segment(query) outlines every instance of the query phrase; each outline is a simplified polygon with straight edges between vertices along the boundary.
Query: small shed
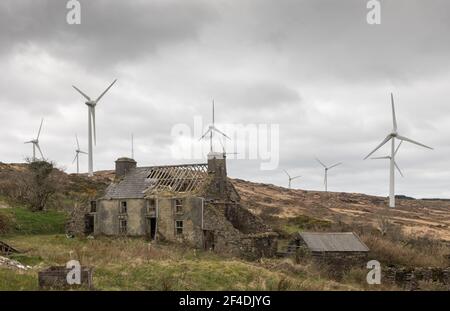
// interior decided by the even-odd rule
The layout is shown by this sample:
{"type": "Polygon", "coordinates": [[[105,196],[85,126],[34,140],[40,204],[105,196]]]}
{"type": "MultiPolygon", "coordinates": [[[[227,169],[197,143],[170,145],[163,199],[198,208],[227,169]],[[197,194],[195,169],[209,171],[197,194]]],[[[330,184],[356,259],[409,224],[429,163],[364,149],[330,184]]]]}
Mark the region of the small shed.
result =
{"type": "Polygon", "coordinates": [[[315,259],[332,264],[340,264],[349,265],[358,264],[363,262],[368,258],[369,249],[354,232],[299,232],[294,238],[289,245],[289,253],[309,253],[315,259]]]}

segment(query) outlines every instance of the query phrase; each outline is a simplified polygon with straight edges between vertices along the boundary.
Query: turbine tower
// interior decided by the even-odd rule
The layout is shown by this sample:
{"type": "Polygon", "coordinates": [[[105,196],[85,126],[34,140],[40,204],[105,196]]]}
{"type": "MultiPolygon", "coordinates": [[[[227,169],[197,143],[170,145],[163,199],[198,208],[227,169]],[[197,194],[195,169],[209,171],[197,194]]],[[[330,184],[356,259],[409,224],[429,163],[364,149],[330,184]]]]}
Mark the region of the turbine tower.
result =
{"type": "Polygon", "coordinates": [[[327,181],[328,171],[333,168],[342,164],[341,162],[335,164],[330,166],[327,166],[321,161],[317,158],[316,157],[317,162],[323,166],[324,168],[324,180],[325,192],[327,192],[327,181]]]}
{"type": "Polygon", "coordinates": [[[115,83],[117,80],[116,78],[108,87],[97,99],[93,100],[79,89],[73,85],[73,88],[77,91],[87,100],[85,103],[88,107],[88,153],[89,163],[88,176],[93,177],[93,139],[96,146],[96,131],[95,110],[96,106],[99,101],[105,94],[115,83]]]}
{"type": "Polygon", "coordinates": [[[301,177],[300,175],[292,177],[290,175],[286,170],[283,170],[286,174],[288,177],[288,182],[289,180],[288,185],[289,189],[291,189],[291,181],[293,180],[301,177]]]}
{"type": "Polygon", "coordinates": [[[210,147],[210,153],[213,153],[213,137],[215,131],[217,133],[228,139],[230,139],[230,137],[229,137],[221,131],[215,127],[215,104],[213,99],[212,104],[212,123],[207,130],[200,139],[201,140],[208,136],[209,133],[210,147]]]}
{"type": "Polygon", "coordinates": [[[25,144],[27,144],[31,143],[33,147],[33,155],[32,160],[33,162],[36,161],[36,149],[38,150],[41,156],[42,160],[44,160],[44,156],[40,147],[39,143],[39,139],[42,128],[43,123],[44,119],[41,119],[41,123],[39,128],[37,136],[35,139],[25,142],[25,144]]]}
{"type": "Polygon", "coordinates": [[[80,147],[77,135],[76,136],[77,149],[75,151],[76,154],[74,159],[72,163],[73,164],[76,160],[77,166],[77,174],[79,174],[79,155],[82,154],[88,154],[88,153],[81,150],[80,151],[80,147]]]}
{"type": "Polygon", "coordinates": [[[372,151],[364,158],[364,160],[368,158],[380,148],[384,145],[391,140],[391,145],[390,166],[390,176],[389,199],[389,207],[395,208],[395,156],[396,152],[395,147],[395,139],[399,139],[399,140],[408,142],[430,149],[434,149],[423,144],[408,138],[399,134],[397,130],[397,123],[395,111],[393,94],[391,92],[391,103],[393,123],[393,128],[391,133],[387,135],[385,139],[372,151]]]}

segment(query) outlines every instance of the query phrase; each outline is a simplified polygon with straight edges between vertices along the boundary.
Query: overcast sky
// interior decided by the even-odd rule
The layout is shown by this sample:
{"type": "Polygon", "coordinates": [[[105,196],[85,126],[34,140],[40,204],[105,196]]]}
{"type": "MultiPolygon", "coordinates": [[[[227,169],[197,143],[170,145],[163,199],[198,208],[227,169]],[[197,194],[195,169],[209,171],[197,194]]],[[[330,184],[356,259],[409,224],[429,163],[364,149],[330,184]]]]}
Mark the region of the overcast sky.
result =
{"type": "MultiPolygon", "coordinates": [[[[228,160],[229,176],[285,186],[288,181],[282,169],[303,177],[292,182],[295,188],[323,190],[323,171],[313,157],[318,157],[327,164],[344,163],[329,172],[329,190],[388,195],[388,161],[362,160],[392,129],[389,93],[395,94],[399,133],[436,148],[432,151],[404,143],[396,159],[406,177],[397,176],[397,193],[417,197],[450,197],[450,2],[446,0],[382,0],[381,25],[369,25],[366,21],[366,0],[277,0],[213,0],[81,1],[81,25],[66,24],[66,0],[1,0],[0,5],[0,143],[0,162],[21,162],[31,154],[31,145],[22,144],[36,135],[41,117],[45,119],[40,141],[44,154],[68,172],[74,172],[75,132],[79,136],[82,149],[87,149],[87,109],[81,96],[72,89],[72,83],[95,98],[117,77],[117,82],[97,106],[97,145],[94,152],[96,170],[112,169],[116,158],[130,155],[130,134],[135,135],[135,156],[139,166],[197,162],[202,159],[182,160],[172,157],[178,140],[171,133],[175,125],[182,123],[193,127],[195,117],[204,116],[205,127],[210,120],[211,98],[216,101],[216,122],[226,124],[280,124],[279,167],[274,170],[262,170],[258,160],[228,160]]],[[[390,150],[387,145],[375,155],[386,156],[390,150]]],[[[87,158],[82,157],[81,169],[87,171],[87,158]]]]}

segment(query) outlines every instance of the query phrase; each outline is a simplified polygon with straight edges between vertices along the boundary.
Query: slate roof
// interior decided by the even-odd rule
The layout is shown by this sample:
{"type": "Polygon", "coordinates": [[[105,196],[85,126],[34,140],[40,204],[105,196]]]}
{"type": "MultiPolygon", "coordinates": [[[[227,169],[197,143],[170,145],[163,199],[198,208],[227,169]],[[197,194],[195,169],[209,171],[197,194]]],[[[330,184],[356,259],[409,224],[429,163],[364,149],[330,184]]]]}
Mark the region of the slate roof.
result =
{"type": "Polygon", "coordinates": [[[341,232],[337,233],[319,232],[301,232],[299,234],[306,244],[309,249],[314,252],[368,252],[369,248],[361,241],[357,235],[352,232],[341,232]]]}
{"type": "Polygon", "coordinates": [[[145,167],[140,167],[130,170],[120,181],[110,184],[106,191],[103,199],[135,199],[144,198],[146,191],[152,191],[156,192],[161,191],[184,192],[191,192],[199,190],[207,179],[207,164],[190,164],[186,165],[163,166],[145,167]]]}

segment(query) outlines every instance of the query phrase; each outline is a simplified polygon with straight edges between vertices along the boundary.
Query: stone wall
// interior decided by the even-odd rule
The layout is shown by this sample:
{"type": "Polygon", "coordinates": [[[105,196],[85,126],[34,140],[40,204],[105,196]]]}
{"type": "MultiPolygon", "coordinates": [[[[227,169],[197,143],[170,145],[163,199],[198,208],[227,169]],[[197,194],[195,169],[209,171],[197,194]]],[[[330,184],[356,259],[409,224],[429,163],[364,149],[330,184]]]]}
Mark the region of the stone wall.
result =
{"type": "Polygon", "coordinates": [[[81,285],[69,285],[67,281],[67,275],[72,270],[63,266],[55,266],[47,269],[38,273],[38,282],[40,288],[54,289],[65,288],[80,286],[85,287],[91,289],[93,288],[93,283],[92,279],[93,273],[93,269],[88,267],[81,267],[81,279],[80,277],[81,285]]]}
{"type": "Polygon", "coordinates": [[[255,233],[259,233],[271,231],[271,229],[266,225],[263,222],[259,217],[253,214],[248,210],[244,208],[239,204],[227,204],[225,207],[225,215],[228,221],[232,223],[234,227],[243,233],[248,234],[255,233]]]}
{"type": "Polygon", "coordinates": [[[382,281],[386,280],[387,281],[393,283],[402,288],[409,290],[420,290],[419,281],[430,282],[434,282],[442,284],[446,286],[449,291],[450,289],[450,267],[444,268],[434,268],[430,267],[426,268],[411,268],[390,266],[382,270],[382,281]]]}

